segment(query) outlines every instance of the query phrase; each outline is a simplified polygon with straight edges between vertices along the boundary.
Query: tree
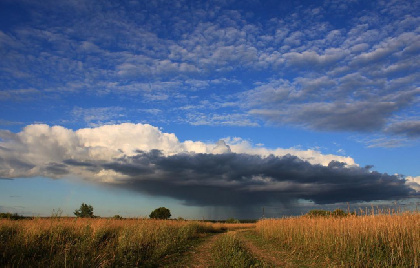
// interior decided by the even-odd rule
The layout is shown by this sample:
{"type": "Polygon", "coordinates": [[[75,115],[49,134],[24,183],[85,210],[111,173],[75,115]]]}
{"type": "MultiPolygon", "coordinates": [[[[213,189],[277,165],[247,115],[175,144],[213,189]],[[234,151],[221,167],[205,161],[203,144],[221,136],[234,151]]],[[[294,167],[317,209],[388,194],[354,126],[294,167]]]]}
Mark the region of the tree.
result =
{"type": "Polygon", "coordinates": [[[233,218],[230,218],[228,219],[224,222],[229,223],[237,224],[241,222],[237,219],[233,218]]]}
{"type": "Polygon", "coordinates": [[[345,217],[350,215],[350,214],[340,209],[338,209],[334,210],[331,214],[332,216],[337,217],[345,217]]]}
{"type": "Polygon", "coordinates": [[[27,218],[16,213],[12,214],[13,213],[0,213],[0,219],[6,219],[15,220],[24,219],[27,218]]]}
{"type": "Polygon", "coordinates": [[[93,207],[90,205],[83,203],[82,203],[79,209],[74,211],[74,215],[78,216],[76,217],[87,218],[93,218],[95,217],[93,213],[93,207]]]}
{"type": "Polygon", "coordinates": [[[337,209],[333,211],[332,212],[327,210],[312,210],[307,213],[306,216],[311,217],[344,217],[354,215],[354,213],[348,213],[340,209],[337,209]]]}
{"type": "Polygon", "coordinates": [[[148,216],[151,218],[154,219],[169,219],[171,216],[170,210],[164,207],[160,207],[151,212],[152,213],[148,216]]]}
{"type": "Polygon", "coordinates": [[[326,210],[322,210],[314,209],[315,210],[310,210],[306,215],[306,216],[313,217],[327,217],[331,215],[331,212],[326,210]]]}

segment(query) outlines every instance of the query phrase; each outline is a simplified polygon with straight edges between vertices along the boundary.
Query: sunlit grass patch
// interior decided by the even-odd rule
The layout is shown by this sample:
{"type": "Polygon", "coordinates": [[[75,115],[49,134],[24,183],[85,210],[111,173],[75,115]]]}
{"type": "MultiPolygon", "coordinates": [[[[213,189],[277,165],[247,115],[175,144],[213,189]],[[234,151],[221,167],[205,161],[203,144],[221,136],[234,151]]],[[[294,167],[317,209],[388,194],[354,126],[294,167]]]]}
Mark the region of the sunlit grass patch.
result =
{"type": "Polygon", "coordinates": [[[228,233],[217,240],[213,248],[213,254],[214,260],[218,267],[265,267],[264,263],[253,256],[251,254],[245,247],[239,239],[233,234],[228,233]]]}
{"type": "Polygon", "coordinates": [[[337,217],[304,217],[277,219],[267,219],[257,222],[257,231],[266,239],[276,243],[280,247],[287,251],[295,252],[297,258],[316,259],[326,264],[356,267],[418,267],[420,250],[420,213],[405,213],[397,215],[384,215],[337,217]]]}
{"type": "Polygon", "coordinates": [[[211,224],[204,224],[197,222],[136,219],[130,220],[100,219],[70,219],[58,218],[54,219],[46,219],[24,220],[17,221],[5,220],[0,220],[0,251],[2,255],[0,261],[0,266],[11,266],[26,267],[34,265],[49,267],[67,267],[99,266],[103,267],[152,265],[158,262],[160,258],[177,250],[201,233],[215,231],[211,224]]]}

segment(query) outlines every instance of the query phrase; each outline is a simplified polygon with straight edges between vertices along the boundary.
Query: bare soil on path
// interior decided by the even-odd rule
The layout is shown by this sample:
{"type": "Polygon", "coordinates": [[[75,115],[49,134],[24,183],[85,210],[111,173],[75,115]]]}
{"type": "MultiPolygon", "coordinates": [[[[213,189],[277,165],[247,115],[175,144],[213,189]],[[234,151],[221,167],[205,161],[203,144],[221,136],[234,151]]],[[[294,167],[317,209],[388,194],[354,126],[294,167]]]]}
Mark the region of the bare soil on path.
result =
{"type": "Polygon", "coordinates": [[[215,264],[212,258],[212,249],[216,240],[225,234],[222,233],[211,236],[207,241],[197,247],[193,252],[192,251],[190,256],[189,256],[191,261],[188,266],[189,267],[199,268],[204,267],[215,267],[215,264]]]}

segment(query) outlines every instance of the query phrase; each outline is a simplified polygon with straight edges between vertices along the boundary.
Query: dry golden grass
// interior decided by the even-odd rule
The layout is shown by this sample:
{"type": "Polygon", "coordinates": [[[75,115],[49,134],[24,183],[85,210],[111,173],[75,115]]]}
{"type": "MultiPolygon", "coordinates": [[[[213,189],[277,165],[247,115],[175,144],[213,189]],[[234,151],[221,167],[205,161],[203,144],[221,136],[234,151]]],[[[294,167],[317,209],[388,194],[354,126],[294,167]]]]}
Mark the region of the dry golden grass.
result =
{"type": "Polygon", "coordinates": [[[419,267],[420,241],[420,213],[403,213],[398,215],[353,216],[345,217],[304,217],[277,219],[267,219],[259,221],[256,228],[258,232],[266,239],[276,243],[279,247],[312,261],[306,265],[315,266],[320,264],[325,265],[352,267],[419,267]]]}
{"type": "Polygon", "coordinates": [[[57,218],[53,219],[41,219],[13,221],[9,220],[0,220],[0,266],[11,266],[26,267],[35,265],[41,267],[104,267],[127,266],[131,267],[155,265],[163,256],[175,252],[201,233],[217,231],[217,226],[213,228],[212,224],[184,221],[137,219],[124,220],[104,219],[88,219],[57,218]]]}
{"type": "MultiPolygon", "coordinates": [[[[359,267],[418,267],[420,250],[420,213],[404,213],[396,215],[356,216],[342,217],[304,217],[262,220],[255,224],[233,224],[190,221],[136,219],[92,219],[60,218],[25,220],[0,220],[0,267],[27,267],[31,266],[48,267],[119,267],[155,266],[167,255],[183,251],[192,240],[206,233],[248,228],[255,229],[262,241],[268,245],[274,245],[286,253],[283,257],[290,256],[298,261],[296,266],[306,266],[313,267],[326,266],[359,267]]],[[[229,240],[220,246],[236,249],[231,252],[241,252],[238,247],[225,246],[234,243],[229,240]]],[[[234,256],[235,263],[241,262],[241,254],[234,256]]]]}
{"type": "Polygon", "coordinates": [[[256,227],[256,223],[211,223],[211,226],[216,229],[223,230],[230,230],[247,229],[251,229],[256,227]]]}

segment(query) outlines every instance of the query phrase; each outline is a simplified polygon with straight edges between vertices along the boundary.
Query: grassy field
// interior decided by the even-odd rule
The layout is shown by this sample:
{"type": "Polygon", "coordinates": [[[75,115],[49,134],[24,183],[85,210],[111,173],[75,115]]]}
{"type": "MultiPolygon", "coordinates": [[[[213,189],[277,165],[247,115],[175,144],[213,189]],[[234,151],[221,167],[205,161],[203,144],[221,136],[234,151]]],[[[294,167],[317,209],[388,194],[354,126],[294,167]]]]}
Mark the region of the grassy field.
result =
{"type": "Polygon", "coordinates": [[[303,265],[314,266],[320,265],[331,266],[364,267],[419,267],[420,241],[420,213],[404,213],[397,215],[353,216],[345,217],[304,217],[284,219],[268,219],[257,222],[256,232],[264,239],[272,243],[286,252],[293,252],[296,260],[301,260],[303,265]]]}
{"type": "Polygon", "coordinates": [[[257,224],[228,224],[191,221],[136,219],[97,219],[63,218],[11,220],[0,220],[0,267],[192,267],[206,267],[211,265],[215,267],[278,267],[279,262],[291,267],[418,267],[420,250],[420,213],[405,213],[398,215],[354,216],[344,217],[304,217],[260,220],[257,224]],[[199,260],[201,265],[192,265],[199,260]]]}
{"type": "Polygon", "coordinates": [[[164,256],[178,250],[190,240],[204,233],[221,231],[223,226],[215,226],[211,224],[182,221],[134,220],[90,219],[41,219],[12,221],[10,220],[0,220],[0,247],[1,257],[0,266],[8,265],[22,267],[27,267],[35,264],[40,267],[76,267],[91,266],[95,267],[136,266],[153,266],[164,256]]]}

